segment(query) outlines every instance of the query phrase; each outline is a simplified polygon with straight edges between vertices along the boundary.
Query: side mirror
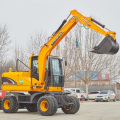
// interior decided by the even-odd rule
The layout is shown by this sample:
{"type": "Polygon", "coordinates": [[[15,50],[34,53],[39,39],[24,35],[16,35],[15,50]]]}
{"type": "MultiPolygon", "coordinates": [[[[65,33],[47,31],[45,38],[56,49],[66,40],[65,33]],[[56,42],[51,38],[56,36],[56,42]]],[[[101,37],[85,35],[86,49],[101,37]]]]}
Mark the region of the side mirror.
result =
{"type": "Polygon", "coordinates": [[[34,65],[33,68],[33,70],[31,70],[35,73],[37,73],[37,69],[34,65]]]}
{"type": "Polygon", "coordinates": [[[65,60],[65,66],[67,66],[67,60],[65,60]]]}

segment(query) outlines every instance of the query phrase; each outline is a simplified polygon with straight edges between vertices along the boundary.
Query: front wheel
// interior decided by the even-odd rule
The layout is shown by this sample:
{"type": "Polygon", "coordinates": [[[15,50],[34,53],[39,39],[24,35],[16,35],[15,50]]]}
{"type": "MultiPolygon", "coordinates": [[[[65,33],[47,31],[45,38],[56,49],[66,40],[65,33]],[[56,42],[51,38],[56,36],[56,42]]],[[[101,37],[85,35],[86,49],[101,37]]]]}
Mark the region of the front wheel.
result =
{"type": "Polygon", "coordinates": [[[68,97],[68,98],[71,103],[73,103],[73,104],[68,106],[62,107],[62,111],[66,114],[75,114],[77,111],[78,113],[78,111],[80,107],[79,99],[75,97],[71,96],[68,97]]]}
{"type": "Polygon", "coordinates": [[[6,113],[16,113],[18,111],[19,105],[17,102],[16,97],[14,96],[8,96],[4,98],[1,104],[2,106],[3,111],[6,113]]]}
{"type": "Polygon", "coordinates": [[[51,96],[44,96],[42,97],[38,100],[37,107],[40,114],[44,116],[50,116],[56,113],[58,106],[57,100],[53,97],[51,96]]]}

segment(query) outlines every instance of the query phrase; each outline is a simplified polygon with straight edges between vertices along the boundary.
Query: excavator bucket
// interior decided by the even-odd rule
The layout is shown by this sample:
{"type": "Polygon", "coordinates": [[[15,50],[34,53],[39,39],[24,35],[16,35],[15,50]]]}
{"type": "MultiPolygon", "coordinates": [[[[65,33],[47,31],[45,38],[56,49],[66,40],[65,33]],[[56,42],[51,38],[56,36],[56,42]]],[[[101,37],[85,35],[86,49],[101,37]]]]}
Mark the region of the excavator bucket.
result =
{"type": "Polygon", "coordinates": [[[117,53],[119,49],[119,44],[115,41],[114,40],[112,36],[109,35],[103,39],[99,45],[94,47],[92,51],[89,52],[91,52],[99,54],[111,54],[112,55],[117,53]]]}

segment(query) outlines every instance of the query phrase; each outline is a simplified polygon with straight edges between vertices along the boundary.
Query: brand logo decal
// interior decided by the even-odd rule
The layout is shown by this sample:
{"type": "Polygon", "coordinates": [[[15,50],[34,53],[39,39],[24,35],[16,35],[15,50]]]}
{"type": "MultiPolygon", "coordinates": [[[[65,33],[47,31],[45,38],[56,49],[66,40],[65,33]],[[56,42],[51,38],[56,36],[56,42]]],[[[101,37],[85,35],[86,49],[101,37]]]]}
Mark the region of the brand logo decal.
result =
{"type": "Polygon", "coordinates": [[[87,22],[86,18],[83,17],[82,20],[85,22],[87,22]]]}
{"type": "Polygon", "coordinates": [[[25,82],[22,80],[19,81],[21,84],[25,82]]]}

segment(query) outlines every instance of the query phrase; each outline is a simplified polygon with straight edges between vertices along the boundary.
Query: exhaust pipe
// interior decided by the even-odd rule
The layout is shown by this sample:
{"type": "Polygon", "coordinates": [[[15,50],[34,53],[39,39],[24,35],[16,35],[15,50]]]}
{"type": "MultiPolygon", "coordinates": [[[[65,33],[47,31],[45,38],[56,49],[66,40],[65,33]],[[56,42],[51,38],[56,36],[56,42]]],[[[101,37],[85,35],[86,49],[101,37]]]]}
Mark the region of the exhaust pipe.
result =
{"type": "Polygon", "coordinates": [[[117,53],[119,49],[119,44],[115,41],[114,40],[112,36],[109,35],[105,37],[98,46],[95,46],[92,51],[89,52],[91,52],[99,54],[109,54],[113,55],[117,53]]]}

